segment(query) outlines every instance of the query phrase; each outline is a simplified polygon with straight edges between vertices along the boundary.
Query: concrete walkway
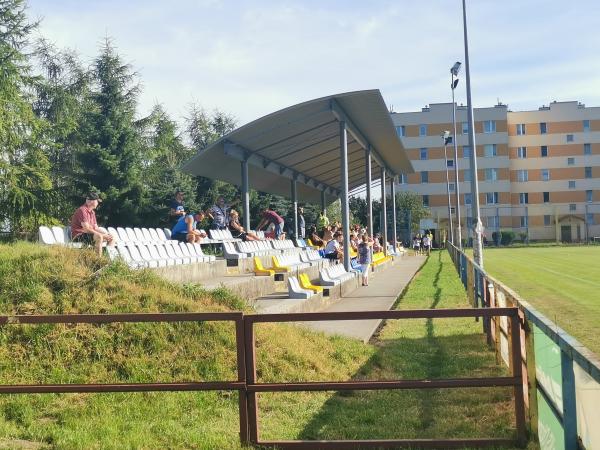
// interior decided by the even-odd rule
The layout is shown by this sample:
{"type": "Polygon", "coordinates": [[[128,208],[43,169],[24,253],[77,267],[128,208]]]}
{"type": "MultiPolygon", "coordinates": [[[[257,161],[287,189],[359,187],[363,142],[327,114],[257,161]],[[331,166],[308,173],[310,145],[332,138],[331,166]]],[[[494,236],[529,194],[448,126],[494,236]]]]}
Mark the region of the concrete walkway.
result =
{"type": "MultiPolygon", "coordinates": [[[[364,311],[389,310],[393,306],[397,298],[425,261],[426,256],[403,256],[386,270],[371,275],[368,286],[359,288],[353,291],[334,304],[318,312],[364,311]]],[[[358,339],[367,343],[382,321],[374,318],[374,320],[307,322],[303,324],[313,329],[330,334],[336,334],[358,339]]]]}

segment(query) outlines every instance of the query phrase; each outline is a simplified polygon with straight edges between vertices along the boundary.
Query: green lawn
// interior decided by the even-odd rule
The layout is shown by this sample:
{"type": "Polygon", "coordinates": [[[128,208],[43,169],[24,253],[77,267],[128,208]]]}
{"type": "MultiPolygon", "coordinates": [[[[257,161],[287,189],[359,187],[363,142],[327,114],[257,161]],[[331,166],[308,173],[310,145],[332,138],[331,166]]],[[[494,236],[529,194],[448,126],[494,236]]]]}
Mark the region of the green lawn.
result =
{"type": "Polygon", "coordinates": [[[567,247],[498,249],[490,248],[485,250],[484,261],[485,268],[490,274],[506,284],[548,317],[575,337],[596,354],[600,354],[600,247],[595,246],[583,247],[567,247]]]}

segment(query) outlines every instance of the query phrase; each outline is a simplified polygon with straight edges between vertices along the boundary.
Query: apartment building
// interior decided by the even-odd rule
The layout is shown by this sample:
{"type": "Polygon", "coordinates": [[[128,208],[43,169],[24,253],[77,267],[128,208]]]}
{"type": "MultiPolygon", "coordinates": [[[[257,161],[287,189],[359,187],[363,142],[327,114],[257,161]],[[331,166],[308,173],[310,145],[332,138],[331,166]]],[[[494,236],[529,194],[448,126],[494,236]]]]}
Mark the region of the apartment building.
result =
{"type": "MultiPolygon", "coordinates": [[[[488,240],[494,231],[510,229],[533,240],[583,241],[600,235],[600,108],[587,108],[579,102],[554,102],[535,111],[512,112],[503,104],[474,110],[481,217],[488,240]]],[[[469,156],[467,111],[465,106],[456,106],[458,158],[454,157],[453,144],[448,145],[446,163],[442,135],[446,130],[453,134],[452,103],[430,104],[419,112],[395,113],[390,114],[416,172],[402,178],[397,189],[413,191],[422,196],[424,204],[430,208],[432,221],[440,229],[448,229],[448,216],[446,176],[446,164],[449,170],[453,220],[456,224],[454,169],[458,167],[462,232],[464,237],[471,224],[471,173],[469,156]]]]}

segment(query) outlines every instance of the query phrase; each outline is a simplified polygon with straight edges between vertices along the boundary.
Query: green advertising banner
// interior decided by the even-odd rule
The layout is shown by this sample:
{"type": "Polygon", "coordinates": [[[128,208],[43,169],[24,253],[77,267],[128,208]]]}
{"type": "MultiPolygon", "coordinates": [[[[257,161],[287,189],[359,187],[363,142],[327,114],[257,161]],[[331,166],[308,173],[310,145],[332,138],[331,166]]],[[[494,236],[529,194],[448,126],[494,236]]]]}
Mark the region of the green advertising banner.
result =
{"type": "Polygon", "coordinates": [[[537,394],[538,410],[538,436],[541,450],[565,450],[564,437],[562,425],[551,407],[547,402],[545,396],[538,390],[537,394]]]}
{"type": "Polygon", "coordinates": [[[534,324],[533,326],[535,352],[536,374],[537,383],[541,385],[551,401],[555,404],[556,408],[561,412],[563,408],[562,395],[561,351],[560,348],[534,324]]]}

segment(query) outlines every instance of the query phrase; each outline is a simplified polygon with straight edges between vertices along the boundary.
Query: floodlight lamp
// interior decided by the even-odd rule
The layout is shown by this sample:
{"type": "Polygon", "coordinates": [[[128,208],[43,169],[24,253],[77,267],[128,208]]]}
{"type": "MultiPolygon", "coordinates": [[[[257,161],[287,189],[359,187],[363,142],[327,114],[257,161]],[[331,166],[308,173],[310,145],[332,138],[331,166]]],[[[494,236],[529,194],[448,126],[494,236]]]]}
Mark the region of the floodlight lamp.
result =
{"type": "Polygon", "coordinates": [[[458,78],[454,79],[454,80],[451,85],[451,89],[454,90],[458,84],[459,83],[459,79],[458,78]]]}
{"type": "Polygon", "coordinates": [[[457,76],[460,70],[461,64],[461,63],[457,61],[451,68],[450,70],[453,75],[456,76],[457,76]]]}

